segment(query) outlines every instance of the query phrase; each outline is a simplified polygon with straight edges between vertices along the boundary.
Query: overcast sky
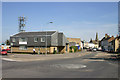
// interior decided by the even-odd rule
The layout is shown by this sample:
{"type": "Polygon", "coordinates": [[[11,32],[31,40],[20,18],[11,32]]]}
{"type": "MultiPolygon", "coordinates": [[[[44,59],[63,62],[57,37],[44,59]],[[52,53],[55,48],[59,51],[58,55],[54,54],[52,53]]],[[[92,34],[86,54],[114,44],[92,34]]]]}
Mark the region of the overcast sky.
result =
{"type": "Polygon", "coordinates": [[[27,21],[25,29],[27,31],[33,31],[52,30],[56,30],[64,33],[66,37],[72,37],[81,38],[81,40],[85,40],[89,42],[90,38],[95,39],[95,35],[97,31],[98,33],[99,39],[100,39],[107,33],[112,36],[112,35],[116,36],[118,33],[118,3],[116,2],[57,2],[59,3],[53,2],[3,2],[2,7],[2,36],[3,42],[7,39],[9,39],[10,35],[12,35],[16,33],[18,33],[18,17],[23,15],[27,17],[27,21]],[[50,21],[54,22],[52,24],[48,24],[48,22],[52,22],[50,21]]]}

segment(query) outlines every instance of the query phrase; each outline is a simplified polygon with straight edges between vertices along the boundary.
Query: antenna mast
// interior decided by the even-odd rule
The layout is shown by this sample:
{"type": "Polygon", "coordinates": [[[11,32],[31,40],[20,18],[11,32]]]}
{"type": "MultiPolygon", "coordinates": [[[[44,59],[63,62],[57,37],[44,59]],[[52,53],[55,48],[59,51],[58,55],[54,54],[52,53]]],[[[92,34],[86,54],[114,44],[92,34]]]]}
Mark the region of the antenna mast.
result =
{"type": "Polygon", "coordinates": [[[25,32],[24,27],[25,27],[26,19],[23,15],[23,17],[19,16],[21,17],[18,17],[19,25],[19,32],[25,32]]]}

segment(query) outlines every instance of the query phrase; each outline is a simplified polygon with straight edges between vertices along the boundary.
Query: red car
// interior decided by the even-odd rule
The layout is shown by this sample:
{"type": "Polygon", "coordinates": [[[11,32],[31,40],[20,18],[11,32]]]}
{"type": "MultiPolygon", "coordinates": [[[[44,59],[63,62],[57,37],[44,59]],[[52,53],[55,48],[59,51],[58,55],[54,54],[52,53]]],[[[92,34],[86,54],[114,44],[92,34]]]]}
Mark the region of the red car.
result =
{"type": "Polygon", "coordinates": [[[10,49],[5,49],[6,51],[10,51],[10,49]]]}
{"type": "Polygon", "coordinates": [[[7,51],[4,49],[0,51],[0,54],[3,55],[7,55],[7,51]]]}

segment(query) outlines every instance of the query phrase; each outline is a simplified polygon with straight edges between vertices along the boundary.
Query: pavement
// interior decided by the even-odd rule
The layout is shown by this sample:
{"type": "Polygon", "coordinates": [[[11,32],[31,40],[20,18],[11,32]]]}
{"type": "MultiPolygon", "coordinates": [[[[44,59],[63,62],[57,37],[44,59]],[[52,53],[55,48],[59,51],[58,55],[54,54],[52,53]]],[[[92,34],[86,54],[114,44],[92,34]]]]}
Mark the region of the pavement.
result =
{"type": "MultiPolygon", "coordinates": [[[[80,53],[72,54],[64,54],[46,55],[48,56],[42,55],[24,55],[24,58],[28,58],[28,56],[39,58],[45,58],[45,60],[41,60],[25,61],[24,60],[20,62],[21,61],[16,61],[2,60],[2,77],[5,78],[118,78],[118,61],[110,59],[109,59],[106,60],[105,58],[115,54],[109,54],[102,52],[78,52],[80,53]],[[62,56],[62,58],[58,58],[61,56],[62,56]],[[51,58],[48,58],[49,57],[51,58]],[[68,58],[65,58],[66,57],[68,58]]],[[[22,55],[18,54],[16,55],[14,55],[14,57],[19,58],[19,57],[21,58],[23,54],[22,55]]],[[[3,58],[7,58],[6,56],[3,58]]]]}

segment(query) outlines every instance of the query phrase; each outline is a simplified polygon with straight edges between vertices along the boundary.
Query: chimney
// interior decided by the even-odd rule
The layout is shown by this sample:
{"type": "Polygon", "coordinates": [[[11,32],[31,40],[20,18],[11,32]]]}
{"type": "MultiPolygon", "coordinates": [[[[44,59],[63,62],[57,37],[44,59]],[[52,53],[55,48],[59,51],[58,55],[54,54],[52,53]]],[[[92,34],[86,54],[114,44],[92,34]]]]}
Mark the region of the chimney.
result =
{"type": "Polygon", "coordinates": [[[105,34],[105,38],[108,38],[108,36],[109,35],[105,34]]]}
{"type": "Polygon", "coordinates": [[[119,35],[115,36],[118,37],[118,36],[119,35]]]}

